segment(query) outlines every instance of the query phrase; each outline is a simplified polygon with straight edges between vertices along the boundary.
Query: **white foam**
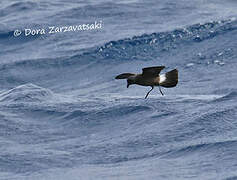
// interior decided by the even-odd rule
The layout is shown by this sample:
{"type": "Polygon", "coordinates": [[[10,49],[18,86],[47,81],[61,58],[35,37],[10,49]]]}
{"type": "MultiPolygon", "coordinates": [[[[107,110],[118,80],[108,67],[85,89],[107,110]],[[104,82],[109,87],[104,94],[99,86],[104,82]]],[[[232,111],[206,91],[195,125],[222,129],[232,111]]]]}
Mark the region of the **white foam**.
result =
{"type": "Polygon", "coordinates": [[[163,75],[160,75],[160,78],[159,83],[162,83],[166,81],[166,77],[165,74],[161,74],[163,75]]]}
{"type": "Polygon", "coordinates": [[[186,64],[186,67],[189,67],[194,66],[194,63],[190,63],[186,64]]]}

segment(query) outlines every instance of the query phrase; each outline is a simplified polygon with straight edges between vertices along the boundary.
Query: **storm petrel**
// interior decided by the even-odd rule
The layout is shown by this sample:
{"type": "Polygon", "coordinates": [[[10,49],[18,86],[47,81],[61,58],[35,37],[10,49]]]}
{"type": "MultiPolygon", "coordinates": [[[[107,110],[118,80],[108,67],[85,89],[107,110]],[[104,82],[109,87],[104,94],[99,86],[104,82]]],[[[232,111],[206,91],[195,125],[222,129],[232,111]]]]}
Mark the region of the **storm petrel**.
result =
{"type": "Polygon", "coordinates": [[[156,67],[151,67],[143,68],[142,70],[142,74],[124,73],[119,75],[114,78],[117,79],[127,79],[127,87],[128,89],[129,85],[135,84],[143,86],[151,86],[152,89],[148,91],[148,92],[145,97],[145,99],[148,97],[149,93],[153,90],[154,86],[158,86],[161,94],[164,95],[162,91],[161,90],[160,86],[167,88],[175,87],[177,85],[178,81],[178,71],[177,69],[173,69],[173,70],[166,73],[160,75],[161,70],[162,70],[166,67],[164,66],[154,66],[156,67]]]}

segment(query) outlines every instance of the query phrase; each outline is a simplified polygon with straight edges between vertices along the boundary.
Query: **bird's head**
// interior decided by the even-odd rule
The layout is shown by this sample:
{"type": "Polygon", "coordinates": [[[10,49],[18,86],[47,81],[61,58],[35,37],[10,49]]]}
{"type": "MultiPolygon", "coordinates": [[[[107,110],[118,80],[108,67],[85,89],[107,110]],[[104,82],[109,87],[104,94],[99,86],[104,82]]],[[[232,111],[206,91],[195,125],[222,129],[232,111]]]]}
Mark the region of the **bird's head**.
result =
{"type": "Polygon", "coordinates": [[[135,84],[135,81],[134,77],[129,77],[127,80],[127,89],[130,85],[135,84]]]}

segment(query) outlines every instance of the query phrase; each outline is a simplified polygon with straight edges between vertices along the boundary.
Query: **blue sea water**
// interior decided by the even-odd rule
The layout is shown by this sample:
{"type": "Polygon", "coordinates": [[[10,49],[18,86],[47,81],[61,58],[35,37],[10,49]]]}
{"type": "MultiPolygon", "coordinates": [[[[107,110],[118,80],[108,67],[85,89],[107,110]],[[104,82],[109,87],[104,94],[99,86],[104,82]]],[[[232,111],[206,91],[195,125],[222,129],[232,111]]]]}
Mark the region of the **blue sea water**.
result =
{"type": "Polygon", "coordinates": [[[124,180],[155,179],[216,179],[230,180],[237,179],[237,52],[237,2],[233,0],[182,0],[178,1],[144,0],[77,0],[57,0],[53,1],[45,0],[15,0],[11,1],[4,0],[0,1],[0,180],[63,180],[120,179],[124,180]],[[166,65],[166,72],[174,68],[179,69],[179,82],[176,88],[163,89],[165,96],[160,95],[158,88],[151,92],[148,99],[143,99],[150,87],[132,86],[126,89],[126,81],[113,79],[117,75],[124,72],[140,73],[143,67],[155,66],[166,65]],[[91,23],[102,21],[102,28],[94,30],[57,33],[14,37],[14,30],[35,29],[45,29],[50,26],[58,27],[91,23]]]}

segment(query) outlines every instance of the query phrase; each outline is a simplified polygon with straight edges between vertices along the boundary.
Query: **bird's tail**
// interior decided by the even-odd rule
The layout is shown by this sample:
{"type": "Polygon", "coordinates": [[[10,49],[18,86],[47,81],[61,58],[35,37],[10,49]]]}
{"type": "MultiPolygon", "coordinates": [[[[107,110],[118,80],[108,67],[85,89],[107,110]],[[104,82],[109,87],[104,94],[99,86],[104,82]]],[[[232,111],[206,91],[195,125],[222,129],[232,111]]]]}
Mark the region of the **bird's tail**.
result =
{"type": "Polygon", "coordinates": [[[177,85],[178,81],[178,71],[179,70],[175,69],[171,71],[166,73],[167,74],[160,75],[160,86],[162,86],[168,88],[175,87],[177,85]]]}

